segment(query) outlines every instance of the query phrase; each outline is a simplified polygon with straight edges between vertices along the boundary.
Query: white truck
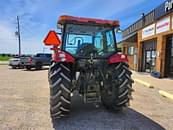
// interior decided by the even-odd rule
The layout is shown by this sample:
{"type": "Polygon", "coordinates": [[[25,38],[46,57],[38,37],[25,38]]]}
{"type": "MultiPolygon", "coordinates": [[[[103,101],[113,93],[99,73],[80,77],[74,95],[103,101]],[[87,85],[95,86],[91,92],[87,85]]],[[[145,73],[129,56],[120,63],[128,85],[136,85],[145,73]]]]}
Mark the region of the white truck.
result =
{"type": "Polygon", "coordinates": [[[18,56],[16,56],[14,57],[9,60],[9,66],[10,66],[13,68],[11,69],[22,68],[24,67],[21,65],[20,57],[18,56]]]}

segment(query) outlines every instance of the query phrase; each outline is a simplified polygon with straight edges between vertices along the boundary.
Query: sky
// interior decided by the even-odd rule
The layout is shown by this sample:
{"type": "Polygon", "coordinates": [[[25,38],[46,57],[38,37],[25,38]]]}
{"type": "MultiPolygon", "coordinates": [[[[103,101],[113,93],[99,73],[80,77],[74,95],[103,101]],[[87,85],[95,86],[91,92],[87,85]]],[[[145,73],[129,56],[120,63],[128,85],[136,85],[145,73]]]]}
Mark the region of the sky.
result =
{"type": "MultiPolygon", "coordinates": [[[[22,54],[34,54],[39,52],[43,52],[43,47],[45,52],[50,52],[49,48],[45,47],[42,41],[43,41],[49,30],[56,30],[56,25],[59,15],[68,15],[86,17],[106,19],[115,20],[120,20],[121,30],[126,28],[140,18],[142,13],[147,13],[154,9],[166,0],[106,0],[44,0],[0,0],[0,53],[9,53],[18,54],[18,40],[15,34],[17,27],[16,17],[19,16],[20,20],[21,30],[21,38],[22,54]]],[[[117,37],[118,41],[122,40],[120,36],[117,37]]]]}

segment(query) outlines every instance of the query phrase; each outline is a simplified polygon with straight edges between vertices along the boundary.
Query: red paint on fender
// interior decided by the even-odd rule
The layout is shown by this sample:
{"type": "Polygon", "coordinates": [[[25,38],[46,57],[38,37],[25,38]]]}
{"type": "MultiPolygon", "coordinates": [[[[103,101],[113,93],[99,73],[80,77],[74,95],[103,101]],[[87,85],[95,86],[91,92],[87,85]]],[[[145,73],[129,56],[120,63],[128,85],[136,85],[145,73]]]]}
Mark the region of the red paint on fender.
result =
{"type": "Polygon", "coordinates": [[[121,62],[128,62],[128,60],[127,55],[123,54],[114,54],[116,55],[112,55],[108,60],[108,64],[116,63],[121,62]]]}
{"type": "Polygon", "coordinates": [[[66,52],[60,50],[56,50],[52,57],[53,57],[53,61],[58,62],[64,62],[71,63],[75,63],[75,58],[66,52]]]}

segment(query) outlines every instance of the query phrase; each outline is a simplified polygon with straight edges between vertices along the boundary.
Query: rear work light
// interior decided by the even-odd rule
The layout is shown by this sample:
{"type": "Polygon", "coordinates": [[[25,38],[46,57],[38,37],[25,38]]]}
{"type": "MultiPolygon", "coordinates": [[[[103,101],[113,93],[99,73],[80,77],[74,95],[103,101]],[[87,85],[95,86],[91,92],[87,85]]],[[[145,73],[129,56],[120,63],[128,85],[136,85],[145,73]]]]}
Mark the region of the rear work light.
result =
{"type": "Polygon", "coordinates": [[[121,59],[125,59],[126,57],[126,55],[121,55],[121,59]]]}

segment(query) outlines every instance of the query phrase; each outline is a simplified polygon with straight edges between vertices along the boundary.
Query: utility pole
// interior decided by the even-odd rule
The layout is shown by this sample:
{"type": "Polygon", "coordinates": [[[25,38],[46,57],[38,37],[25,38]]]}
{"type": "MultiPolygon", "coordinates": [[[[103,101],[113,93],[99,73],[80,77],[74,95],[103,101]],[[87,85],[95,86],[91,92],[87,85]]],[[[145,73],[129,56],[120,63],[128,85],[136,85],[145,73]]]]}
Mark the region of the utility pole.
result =
{"type": "Polygon", "coordinates": [[[44,47],[43,48],[43,54],[44,54],[46,49],[48,48],[44,47]]]}
{"type": "Polygon", "coordinates": [[[16,34],[18,37],[19,49],[19,53],[18,53],[20,57],[21,55],[21,40],[20,29],[20,25],[19,16],[17,16],[17,30],[16,34]]]}

